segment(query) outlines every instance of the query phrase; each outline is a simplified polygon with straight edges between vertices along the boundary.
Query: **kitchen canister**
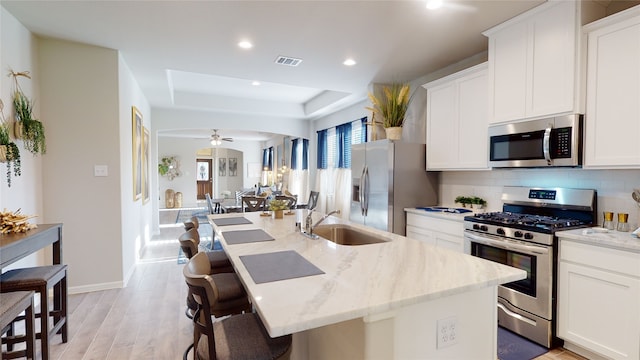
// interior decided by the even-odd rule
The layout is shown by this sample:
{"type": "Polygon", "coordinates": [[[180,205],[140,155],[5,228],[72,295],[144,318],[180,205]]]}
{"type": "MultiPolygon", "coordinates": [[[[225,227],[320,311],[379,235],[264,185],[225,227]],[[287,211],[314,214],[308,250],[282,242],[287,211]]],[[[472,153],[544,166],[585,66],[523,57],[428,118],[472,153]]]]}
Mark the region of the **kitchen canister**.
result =
{"type": "Polygon", "coordinates": [[[626,213],[618,213],[618,220],[617,231],[624,232],[628,232],[629,230],[628,218],[628,214],[626,213]]]}

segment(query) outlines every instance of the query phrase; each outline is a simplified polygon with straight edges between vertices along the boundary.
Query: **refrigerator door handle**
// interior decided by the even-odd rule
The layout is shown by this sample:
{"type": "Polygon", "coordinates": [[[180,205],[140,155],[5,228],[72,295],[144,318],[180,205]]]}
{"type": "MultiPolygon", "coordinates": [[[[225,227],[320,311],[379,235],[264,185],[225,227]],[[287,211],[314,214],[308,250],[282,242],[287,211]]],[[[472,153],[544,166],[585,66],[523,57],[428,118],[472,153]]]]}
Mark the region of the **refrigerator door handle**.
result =
{"type": "Polygon", "coordinates": [[[364,192],[365,190],[364,199],[364,216],[368,215],[369,195],[369,177],[368,166],[365,166],[365,173],[364,175],[365,179],[365,183],[364,192]]]}
{"type": "Polygon", "coordinates": [[[362,216],[364,216],[364,181],[365,167],[363,167],[359,181],[359,201],[361,213],[362,216]]]}

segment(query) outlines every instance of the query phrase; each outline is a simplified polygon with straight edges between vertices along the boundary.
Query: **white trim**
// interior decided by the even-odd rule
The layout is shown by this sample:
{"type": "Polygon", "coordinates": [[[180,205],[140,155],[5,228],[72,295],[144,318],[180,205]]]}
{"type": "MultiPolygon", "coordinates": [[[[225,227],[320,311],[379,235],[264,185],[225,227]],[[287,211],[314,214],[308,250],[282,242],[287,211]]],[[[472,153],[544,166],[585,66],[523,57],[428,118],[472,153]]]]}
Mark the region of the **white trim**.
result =
{"type": "Polygon", "coordinates": [[[119,289],[124,287],[122,281],[117,281],[115,282],[105,283],[80,286],[70,287],[68,289],[68,295],[83,293],[98,291],[114,289],[119,289]]]}

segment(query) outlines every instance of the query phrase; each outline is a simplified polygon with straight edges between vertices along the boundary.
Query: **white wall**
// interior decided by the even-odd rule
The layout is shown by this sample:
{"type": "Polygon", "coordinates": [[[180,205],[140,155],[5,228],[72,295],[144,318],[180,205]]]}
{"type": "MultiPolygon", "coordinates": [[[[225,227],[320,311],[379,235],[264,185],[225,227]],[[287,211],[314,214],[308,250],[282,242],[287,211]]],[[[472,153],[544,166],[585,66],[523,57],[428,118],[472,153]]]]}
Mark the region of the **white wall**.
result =
{"type": "MultiPolygon", "coordinates": [[[[20,78],[19,83],[25,94],[34,101],[33,115],[42,121],[47,130],[50,122],[47,116],[41,116],[41,100],[38,83],[39,75],[37,64],[36,38],[4,8],[0,8],[0,97],[4,104],[4,115],[7,120],[13,122],[14,116],[12,101],[12,94],[14,89],[13,78],[7,77],[9,69],[16,71],[30,71],[32,79],[20,78]]],[[[22,175],[17,177],[12,175],[12,187],[7,187],[6,164],[0,165],[0,211],[5,209],[13,211],[20,209],[22,214],[36,215],[37,217],[30,220],[31,223],[39,224],[50,222],[43,210],[42,167],[43,157],[33,155],[25,150],[22,140],[14,140],[20,149],[22,175]]],[[[40,263],[51,262],[51,252],[46,250],[30,256],[14,264],[10,268],[33,266],[40,263]]]]}

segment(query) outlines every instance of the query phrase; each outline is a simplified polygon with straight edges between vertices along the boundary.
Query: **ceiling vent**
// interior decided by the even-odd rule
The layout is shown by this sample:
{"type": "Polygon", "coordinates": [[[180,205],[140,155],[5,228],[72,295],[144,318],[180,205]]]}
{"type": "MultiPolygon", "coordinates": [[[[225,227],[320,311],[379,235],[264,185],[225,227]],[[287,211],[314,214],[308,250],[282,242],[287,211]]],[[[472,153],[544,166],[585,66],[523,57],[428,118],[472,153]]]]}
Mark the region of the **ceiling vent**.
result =
{"type": "Polygon", "coordinates": [[[290,57],[282,56],[278,56],[275,62],[277,64],[295,67],[299,65],[302,61],[302,59],[299,59],[290,57]]]}

